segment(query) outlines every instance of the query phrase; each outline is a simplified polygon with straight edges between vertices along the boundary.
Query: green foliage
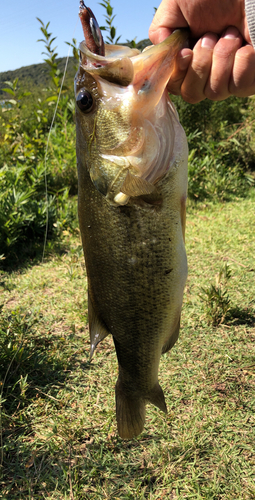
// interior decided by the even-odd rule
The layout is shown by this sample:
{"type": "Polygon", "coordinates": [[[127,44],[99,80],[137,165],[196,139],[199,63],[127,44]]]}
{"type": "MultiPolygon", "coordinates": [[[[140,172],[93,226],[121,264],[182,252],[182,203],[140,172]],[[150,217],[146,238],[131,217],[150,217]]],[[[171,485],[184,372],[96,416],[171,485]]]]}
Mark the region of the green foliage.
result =
{"type": "Polygon", "coordinates": [[[46,51],[46,62],[50,70],[50,78],[51,84],[48,88],[43,90],[40,97],[35,97],[31,92],[25,92],[21,89],[17,78],[12,82],[5,82],[9,86],[4,88],[5,94],[9,96],[0,111],[0,158],[1,162],[0,177],[1,181],[0,208],[0,233],[1,263],[3,267],[13,262],[17,263],[25,257],[32,256],[43,246],[46,232],[48,241],[61,237],[62,231],[68,229],[74,230],[77,224],[77,219],[72,202],[69,198],[69,193],[77,194],[77,180],[75,154],[74,105],[73,95],[71,99],[66,90],[59,96],[61,85],[62,73],[58,67],[56,48],[52,46],[55,39],[48,31],[49,22],[47,26],[39,19],[46,51]],[[51,138],[47,140],[53,116],[55,104],[59,98],[59,103],[51,138]],[[47,184],[49,195],[47,200],[45,194],[45,178],[47,178],[47,184]],[[46,149],[48,143],[47,157],[45,162],[46,149]]]}
{"type": "Polygon", "coordinates": [[[17,163],[14,168],[5,166],[0,169],[0,180],[1,184],[0,203],[0,244],[2,260],[2,264],[7,265],[14,261],[18,262],[21,257],[33,256],[37,247],[43,243],[47,224],[47,233],[48,239],[59,237],[63,229],[75,228],[76,217],[68,201],[68,190],[63,190],[56,195],[49,194],[47,201],[45,198],[45,172],[44,163],[39,163],[35,168],[17,163]]]}
{"type": "Polygon", "coordinates": [[[128,40],[127,38],[127,45],[131,47],[132,48],[137,48],[136,37],[132,40],[128,40]]]}
{"type": "Polygon", "coordinates": [[[58,64],[56,60],[58,55],[56,51],[56,47],[52,47],[53,42],[56,40],[56,37],[52,37],[52,33],[49,33],[48,28],[50,23],[49,22],[45,25],[38,17],[37,19],[41,25],[40,29],[44,37],[45,38],[36,41],[41,42],[44,44],[46,52],[41,52],[47,56],[44,60],[48,65],[50,69],[51,82],[53,83],[54,87],[54,94],[48,98],[49,102],[52,100],[56,100],[60,90],[61,82],[63,75],[58,68],[58,64]]]}
{"type": "Polygon", "coordinates": [[[215,278],[215,284],[210,284],[210,286],[202,288],[202,292],[200,296],[204,303],[205,316],[207,320],[208,324],[215,326],[223,323],[230,308],[230,300],[227,289],[227,284],[231,276],[231,271],[228,265],[226,264],[221,267],[218,273],[215,278]]]}
{"type": "Polygon", "coordinates": [[[73,56],[74,60],[75,58],[76,64],[75,66],[78,70],[79,56],[79,51],[77,45],[77,40],[74,38],[73,38],[71,43],[69,42],[65,42],[66,44],[72,48],[73,56]]]}
{"type": "Polygon", "coordinates": [[[254,127],[253,108],[250,107],[250,100],[233,97],[221,102],[214,102],[206,100],[196,105],[191,105],[185,102],[178,97],[172,97],[173,101],[177,107],[181,122],[186,132],[189,146],[189,197],[200,200],[207,198],[221,201],[230,199],[234,196],[245,196],[250,186],[254,184],[255,178],[254,172],[255,168],[255,150],[253,144],[254,127]]]}
{"type": "MultiPolygon", "coordinates": [[[[37,98],[41,96],[50,85],[51,81],[49,73],[49,65],[46,62],[42,63],[36,64],[0,73],[0,99],[7,99],[8,95],[2,90],[5,86],[4,82],[9,81],[13,82],[17,77],[19,85],[22,89],[30,89],[32,95],[30,101],[34,96],[37,98]]],[[[76,57],[71,57],[70,56],[65,80],[67,88],[71,89],[73,81],[75,68],[77,63],[76,57]]],[[[56,59],[59,69],[63,74],[66,63],[66,57],[56,59]]],[[[73,42],[71,46],[75,43],[73,42]]]]}
{"type": "Polygon", "coordinates": [[[116,35],[117,32],[116,27],[113,26],[113,20],[117,16],[113,15],[113,8],[111,4],[110,0],[103,0],[100,4],[106,11],[106,15],[104,16],[106,20],[106,25],[108,26],[103,26],[99,29],[104,30],[108,32],[108,36],[106,38],[106,43],[117,44],[121,37],[116,35]]]}
{"type": "MultiPolygon", "coordinates": [[[[38,78],[32,71],[30,80],[18,71],[21,80],[13,73],[14,79],[2,84],[5,100],[0,108],[0,122],[1,214],[0,238],[2,263],[18,257],[19,244],[33,256],[33,248],[41,244],[48,224],[48,238],[53,240],[61,235],[61,229],[75,228],[77,222],[74,216],[72,201],[68,202],[68,196],[77,194],[77,175],[76,170],[73,83],[75,67],[69,72],[63,92],[59,95],[64,69],[64,60],[59,60],[55,45],[56,39],[49,30],[49,25],[38,19],[42,36],[40,40],[44,45],[45,62],[40,70],[38,78]],[[49,201],[45,200],[45,182],[44,178],[46,147],[48,147],[46,164],[49,201]],[[55,106],[59,99],[58,106],[50,138],[48,136],[53,118],[55,106]]],[[[198,200],[208,199],[217,200],[227,200],[237,196],[246,196],[254,180],[255,150],[254,132],[255,116],[253,99],[244,99],[232,98],[219,103],[205,101],[195,106],[189,105],[179,98],[174,97],[182,123],[187,133],[190,151],[189,158],[189,197],[198,200]]],[[[110,0],[103,0],[101,4],[105,11],[107,38],[108,43],[117,43],[119,39],[116,34],[113,11],[110,0]]],[[[67,44],[72,48],[76,66],[78,55],[76,39],[67,44]]],[[[145,40],[138,43],[134,40],[128,43],[142,49],[151,42],[145,40]]]]}

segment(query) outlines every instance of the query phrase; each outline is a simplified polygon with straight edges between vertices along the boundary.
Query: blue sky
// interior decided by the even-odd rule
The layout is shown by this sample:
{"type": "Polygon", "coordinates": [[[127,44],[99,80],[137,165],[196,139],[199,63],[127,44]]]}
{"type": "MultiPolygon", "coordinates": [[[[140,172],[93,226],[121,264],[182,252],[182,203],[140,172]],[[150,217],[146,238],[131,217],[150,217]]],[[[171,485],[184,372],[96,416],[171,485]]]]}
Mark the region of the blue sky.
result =
{"type": "MultiPolygon", "coordinates": [[[[23,0],[16,2],[9,0],[2,0],[1,5],[0,30],[0,72],[16,69],[20,67],[42,62],[44,56],[41,55],[43,44],[36,41],[41,38],[40,25],[35,17],[39,17],[45,24],[50,21],[49,31],[58,38],[54,43],[59,47],[57,51],[60,57],[68,55],[68,47],[65,42],[76,38],[78,43],[82,40],[83,36],[78,17],[79,0],[23,0]]],[[[137,36],[137,41],[148,37],[148,30],[154,14],[154,7],[158,7],[160,0],[111,0],[116,16],[114,24],[117,28],[117,35],[122,35],[120,41],[124,42],[137,36]]],[[[86,1],[86,5],[92,9],[100,25],[104,25],[104,8],[95,0],[86,1]]]]}

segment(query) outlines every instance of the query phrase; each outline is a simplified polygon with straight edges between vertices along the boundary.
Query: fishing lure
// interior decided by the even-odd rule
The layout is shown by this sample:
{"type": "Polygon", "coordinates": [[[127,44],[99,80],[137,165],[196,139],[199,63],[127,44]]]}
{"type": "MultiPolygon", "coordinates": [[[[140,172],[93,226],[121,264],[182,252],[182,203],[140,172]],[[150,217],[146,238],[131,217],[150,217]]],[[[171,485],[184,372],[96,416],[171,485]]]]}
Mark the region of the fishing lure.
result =
{"type": "Polygon", "coordinates": [[[80,17],[84,35],[88,49],[95,54],[105,56],[105,47],[103,38],[99,26],[95,17],[91,9],[85,5],[83,0],[80,0],[79,18],[80,17]]]}

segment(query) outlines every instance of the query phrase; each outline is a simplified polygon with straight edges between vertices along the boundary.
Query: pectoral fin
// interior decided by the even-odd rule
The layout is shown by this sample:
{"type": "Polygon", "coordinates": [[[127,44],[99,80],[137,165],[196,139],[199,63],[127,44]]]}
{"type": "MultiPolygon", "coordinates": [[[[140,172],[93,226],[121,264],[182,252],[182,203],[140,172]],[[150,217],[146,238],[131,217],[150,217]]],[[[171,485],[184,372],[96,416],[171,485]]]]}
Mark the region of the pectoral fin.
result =
{"type": "Polygon", "coordinates": [[[143,195],[148,195],[154,192],[156,188],[155,187],[155,186],[144,179],[140,177],[136,176],[132,174],[128,171],[128,172],[124,181],[121,187],[121,192],[129,196],[136,197],[143,195]]]}
{"type": "Polygon", "coordinates": [[[103,322],[98,316],[92,304],[89,293],[88,294],[88,316],[89,320],[90,342],[90,360],[91,360],[95,349],[99,342],[100,342],[110,333],[107,328],[106,326],[103,322]]]}

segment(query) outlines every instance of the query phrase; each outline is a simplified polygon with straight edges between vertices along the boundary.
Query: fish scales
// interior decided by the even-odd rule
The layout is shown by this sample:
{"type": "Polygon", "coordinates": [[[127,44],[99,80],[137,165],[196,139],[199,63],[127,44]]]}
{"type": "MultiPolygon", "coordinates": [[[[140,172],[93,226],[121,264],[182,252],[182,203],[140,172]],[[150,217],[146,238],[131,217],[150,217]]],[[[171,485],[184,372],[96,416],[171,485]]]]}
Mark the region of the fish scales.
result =
{"type": "MultiPolygon", "coordinates": [[[[163,392],[158,382],[158,368],[161,354],[169,350],[178,338],[183,291],[187,274],[187,263],[184,243],[185,205],[187,186],[187,147],[185,135],[173,107],[168,100],[164,84],[159,100],[146,117],[137,108],[136,97],[125,104],[124,90],[132,94],[135,75],[127,85],[125,73],[122,87],[120,83],[121,75],[113,73],[111,60],[108,76],[106,70],[109,59],[96,56],[97,67],[89,60],[91,56],[83,45],[81,49],[82,60],[76,79],[76,96],[89,91],[94,103],[88,113],[86,96],[86,111],[77,107],[76,114],[77,131],[78,197],[79,220],[88,280],[88,305],[92,355],[97,344],[109,333],[113,336],[119,367],[119,374],[116,386],[116,412],[119,435],[123,438],[131,438],[141,433],[145,420],[145,404],[150,402],[166,412],[166,405],[163,392]],[[141,162],[157,129],[161,148],[165,145],[164,131],[158,130],[162,121],[166,133],[169,126],[174,144],[164,156],[160,148],[156,156],[171,163],[157,179],[157,165],[148,173],[141,174],[130,162],[141,162]],[[153,123],[152,137],[148,142],[143,127],[151,129],[147,122],[153,123]],[[111,121],[105,125],[106,110],[110,111],[111,121]],[[99,60],[103,69],[104,77],[100,76],[99,60]],[[107,127],[108,134],[101,128],[107,127]],[[123,131],[118,129],[123,125],[123,131]]],[[[148,82],[147,68],[139,86],[140,91],[144,86],[144,80],[148,82]]],[[[178,42],[179,49],[183,41],[183,35],[178,42]]],[[[142,65],[140,59],[136,59],[134,64],[142,65]]],[[[138,57],[136,51],[129,59],[138,57]]],[[[139,89],[135,94],[140,100],[139,89]]],[[[150,88],[148,99],[152,96],[150,88]]]]}
{"type": "MultiPolygon", "coordinates": [[[[103,321],[106,328],[113,336],[119,363],[122,370],[126,392],[132,393],[134,398],[141,398],[150,401],[150,392],[157,381],[157,373],[160,357],[165,345],[167,351],[177,339],[181,304],[179,299],[186,279],[186,264],[182,261],[182,270],[179,269],[179,259],[184,259],[180,229],[180,214],[178,210],[169,213],[167,198],[161,211],[151,218],[151,210],[146,211],[135,206],[117,208],[110,206],[95,188],[88,174],[86,178],[78,180],[86,187],[79,192],[79,216],[88,278],[90,299],[98,315],[103,321]],[[179,249],[175,244],[179,238],[179,249]],[[170,335],[170,345],[166,345],[170,335]]],[[[171,199],[171,190],[167,195],[171,199]]]]}

